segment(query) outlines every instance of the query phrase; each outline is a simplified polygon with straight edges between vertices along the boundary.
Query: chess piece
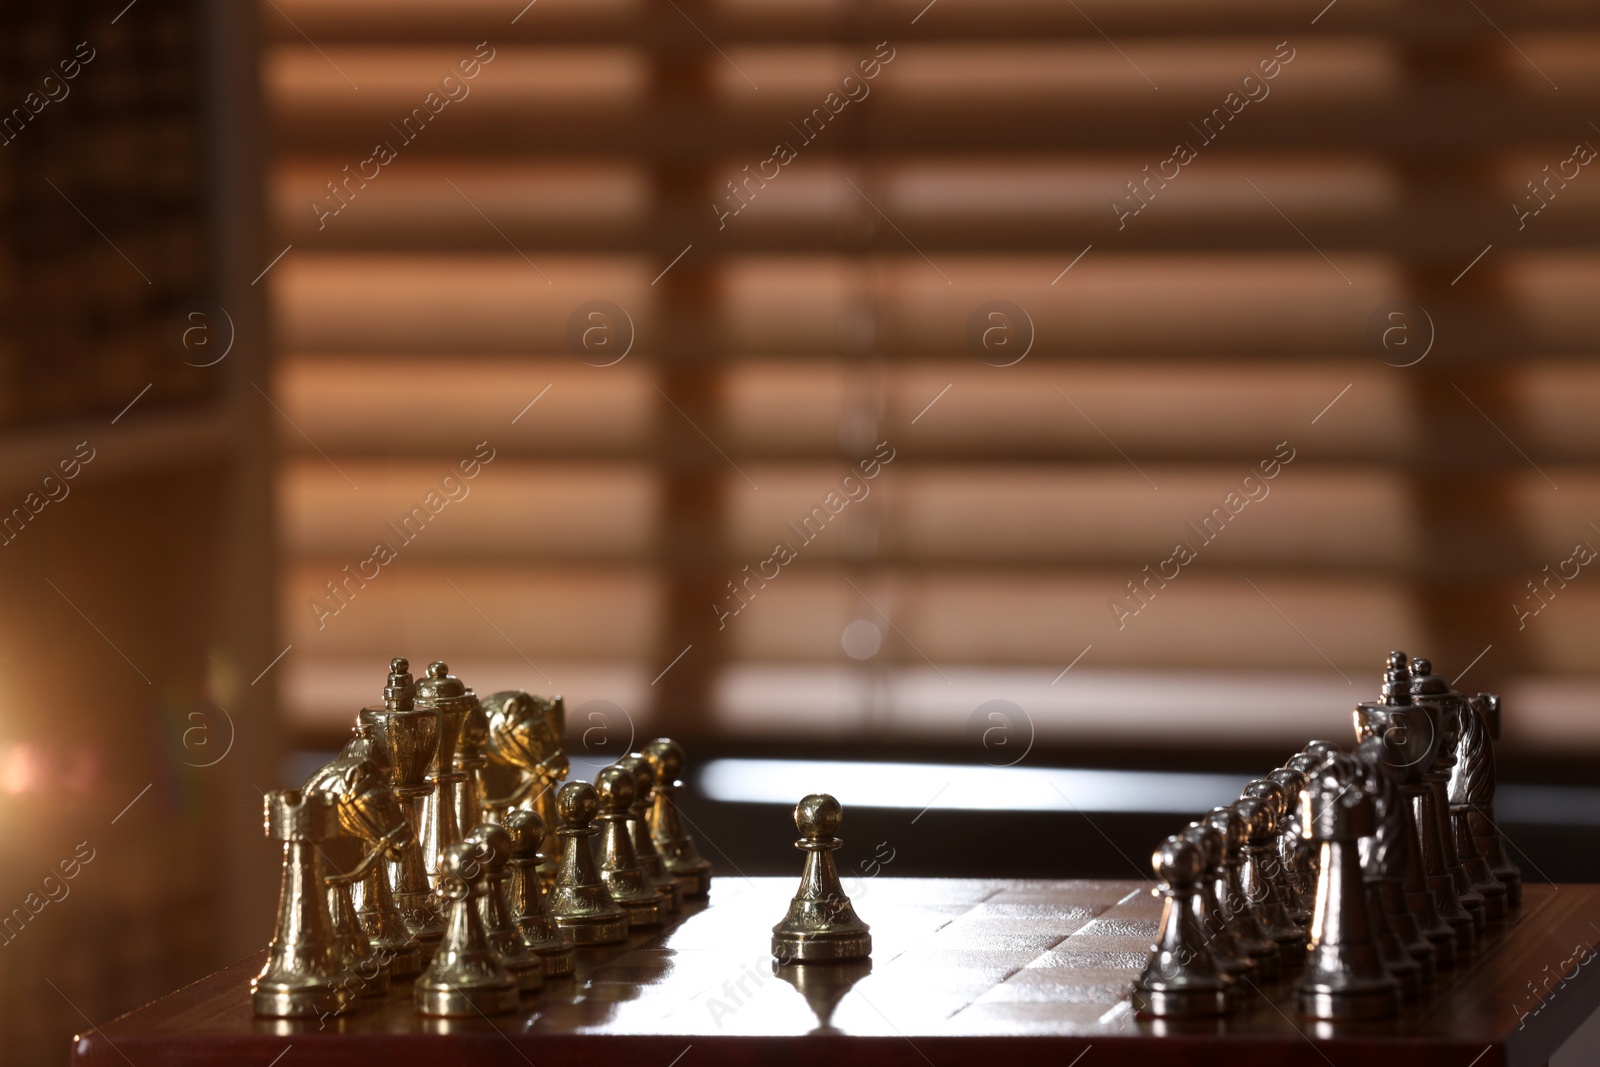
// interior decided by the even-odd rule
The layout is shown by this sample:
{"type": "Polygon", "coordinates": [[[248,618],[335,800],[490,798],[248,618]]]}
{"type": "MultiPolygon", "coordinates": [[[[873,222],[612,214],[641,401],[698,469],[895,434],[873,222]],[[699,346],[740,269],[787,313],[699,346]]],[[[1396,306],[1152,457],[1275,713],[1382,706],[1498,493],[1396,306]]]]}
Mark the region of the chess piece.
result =
{"type": "Polygon", "coordinates": [[[1298,968],[1304,961],[1307,933],[1293,922],[1285,908],[1276,884],[1267,874],[1268,867],[1276,863],[1276,851],[1273,841],[1276,825],[1276,809],[1264,799],[1245,797],[1233,804],[1245,827],[1246,839],[1242,852],[1240,878],[1244,897],[1254,911],[1265,938],[1278,946],[1282,966],[1286,969],[1298,968]]]}
{"type": "Polygon", "coordinates": [[[681,888],[676,880],[668,873],[651,836],[648,817],[653,795],[654,773],[648,761],[640,754],[634,753],[617,760],[617,765],[629,771],[633,776],[635,790],[628,827],[637,860],[653,888],[662,895],[664,915],[675,915],[681,913],[681,888]]]}
{"type": "Polygon", "coordinates": [[[498,692],[482,701],[489,727],[487,754],[492,765],[512,769],[519,778],[516,788],[504,796],[486,798],[485,807],[496,813],[516,807],[538,812],[547,835],[539,850],[542,858],[541,875],[547,886],[553,883],[560,864],[554,857],[560,841],[556,835],[555,792],[569,772],[569,761],[561,745],[565,706],[561,697],[545,698],[515,690],[498,692]]]}
{"type": "MultiPolygon", "coordinates": [[[[383,848],[384,862],[372,862],[354,887],[362,891],[357,906],[358,921],[379,958],[387,961],[386,969],[392,978],[414,977],[422,968],[420,944],[407,927],[393,895],[392,870],[395,863],[403,860],[407,850],[416,850],[419,845],[405,806],[394,793],[391,786],[388,791],[403,823],[392,834],[399,839],[398,844],[383,848]]],[[[341,752],[341,758],[362,760],[371,764],[384,784],[392,783],[392,771],[386,749],[377,741],[374,727],[369,723],[357,723],[354,735],[341,752]]],[[[379,841],[392,835],[388,831],[383,831],[379,841]]],[[[378,843],[368,836],[369,845],[378,843]]]]}
{"type": "MultiPolygon", "coordinates": [[[[1486,824],[1492,832],[1492,845],[1500,846],[1499,835],[1492,822],[1485,824],[1475,804],[1468,796],[1469,783],[1475,784],[1480,794],[1486,791],[1492,805],[1494,765],[1489,730],[1482,713],[1485,698],[1496,707],[1499,699],[1490,694],[1482,694],[1475,700],[1451,690],[1458,729],[1447,793],[1451,824],[1459,857],[1472,886],[1484,898],[1486,922],[1504,922],[1510,908],[1510,888],[1499,876],[1481,848],[1478,828],[1486,824]]],[[[1504,862],[1503,850],[1498,858],[1504,862]]]]}
{"type": "MultiPolygon", "coordinates": [[[[1498,787],[1492,744],[1499,739],[1502,721],[1500,699],[1496,694],[1479,693],[1473,702],[1475,721],[1463,735],[1461,759],[1458,763],[1461,786],[1459,792],[1460,802],[1466,809],[1471,833],[1495,876],[1506,887],[1508,907],[1515,908],[1521,904],[1521,871],[1506,855],[1494,811],[1494,798],[1498,787]]],[[[1456,804],[1458,791],[1452,782],[1452,804],[1456,804]]]]}
{"type": "Polygon", "coordinates": [[[1331,742],[1320,740],[1312,740],[1303,749],[1304,754],[1316,761],[1318,766],[1342,752],[1339,746],[1331,742]]]}
{"type": "Polygon", "coordinates": [[[264,969],[251,981],[252,1005],[255,1015],[278,1018],[306,1018],[348,1012],[356,999],[349,985],[327,907],[320,847],[338,836],[338,821],[334,806],[319,792],[306,797],[297,790],[269,792],[265,798],[265,835],[283,844],[283,860],[276,928],[264,969]]]}
{"type": "Polygon", "coordinates": [[[515,1011],[518,1003],[518,983],[502,965],[488,941],[481,917],[480,899],[486,891],[489,870],[487,850],[480,839],[452,843],[439,854],[436,868],[440,895],[449,901],[446,934],[425,973],[415,982],[414,999],[418,1014],[435,1017],[457,1017],[488,1016],[515,1011]]]}
{"type": "Polygon", "coordinates": [[[1336,754],[1308,786],[1301,802],[1306,832],[1319,843],[1320,871],[1307,959],[1296,985],[1299,1012],[1306,1017],[1323,1020],[1375,1019],[1393,1017],[1400,1010],[1400,986],[1386,968],[1373,928],[1357,843],[1377,830],[1372,797],[1359,786],[1360,768],[1355,756],[1336,754]]]}
{"type": "Polygon", "coordinates": [[[548,898],[550,913],[557,925],[576,946],[624,942],[628,931],[627,913],[612,899],[597,870],[589,839],[600,833],[592,824],[598,813],[599,801],[594,787],[584,782],[569,782],[562,786],[557,796],[557,810],[561,823],[557,832],[563,843],[563,856],[557,880],[548,898]]]}
{"type": "Polygon", "coordinates": [[[575,956],[573,945],[562,933],[548,913],[543,883],[539,875],[540,846],[545,836],[543,823],[538,814],[530,809],[507,812],[505,828],[511,839],[510,869],[511,873],[510,896],[511,911],[525,946],[542,959],[546,978],[571,976],[574,972],[575,956]]]}
{"type": "Polygon", "coordinates": [[[1278,840],[1280,861],[1283,865],[1286,880],[1295,895],[1295,905],[1290,914],[1300,922],[1300,916],[1304,916],[1303,923],[1309,927],[1310,910],[1315,890],[1315,874],[1311,857],[1313,851],[1307,838],[1303,836],[1300,820],[1300,797],[1307,781],[1305,773],[1298,769],[1285,765],[1269,773],[1266,778],[1282,788],[1285,801],[1285,817],[1281,823],[1278,840]]]}
{"type": "Polygon", "coordinates": [[[1222,847],[1219,862],[1208,871],[1223,916],[1233,934],[1239,950],[1254,962],[1257,982],[1275,982],[1281,974],[1281,955],[1277,944],[1266,937],[1244,893],[1241,877],[1244,847],[1247,841],[1247,828],[1237,812],[1231,806],[1211,809],[1203,820],[1219,832],[1222,847]]]}
{"type": "Polygon", "coordinates": [[[641,753],[650,763],[655,773],[653,804],[651,811],[651,828],[655,844],[668,871],[679,883],[684,897],[700,897],[708,894],[711,878],[711,866],[699,853],[692,838],[683,830],[674,797],[683,784],[677,779],[682,769],[684,755],[681,746],[668,738],[658,738],[645,745],[641,753]]]}
{"type": "MultiPolygon", "coordinates": [[[[381,766],[365,758],[342,756],[321,767],[307,781],[302,794],[321,793],[335,808],[343,844],[352,845],[362,854],[350,871],[324,874],[334,932],[345,958],[345,967],[354,977],[360,995],[386,995],[395,957],[380,953],[359,920],[351,893],[351,885],[365,880],[369,872],[381,871],[385,858],[397,858],[413,834],[381,766]]],[[[414,975],[420,967],[420,950],[409,938],[399,949],[405,958],[402,969],[414,975]]]]}
{"type": "Polygon", "coordinates": [[[1309,931],[1310,911],[1304,905],[1297,885],[1291,875],[1284,857],[1293,852],[1293,846],[1286,844],[1284,838],[1291,824],[1291,815],[1285,790],[1276,782],[1266,779],[1257,779],[1247,784],[1241,792],[1241,797],[1250,797],[1258,799],[1271,808],[1274,828],[1269,838],[1270,854],[1262,857],[1260,867],[1262,875],[1273,882],[1278,897],[1290,921],[1303,935],[1309,931]]]}
{"type": "MultiPolygon", "coordinates": [[[[1316,867],[1317,852],[1310,842],[1302,837],[1295,848],[1295,858],[1298,865],[1297,875],[1306,894],[1302,901],[1308,909],[1313,902],[1318,872],[1316,867]]],[[[1326,742],[1312,742],[1319,755],[1303,749],[1286,761],[1285,767],[1296,771],[1306,780],[1327,761],[1333,746],[1326,742]]]]}
{"type": "Polygon", "coordinates": [[[456,769],[456,757],[462,728],[476,701],[457,677],[449,674],[447,665],[440,660],[429,664],[426,675],[416,685],[414,701],[417,708],[436,712],[439,718],[438,743],[426,780],[432,788],[424,801],[423,851],[428,876],[437,886],[439,858],[449,846],[461,840],[461,831],[457,818],[466,774],[456,769]]]}
{"type": "Polygon", "coordinates": [[[516,981],[520,994],[537,992],[543,985],[544,967],[542,959],[526,947],[511,911],[508,897],[512,843],[509,833],[499,823],[485,822],[474,828],[466,840],[478,842],[486,866],[485,891],[478,897],[479,915],[488,944],[498,957],[501,964],[516,981]]]}
{"type": "Polygon", "coordinates": [[[871,937],[868,925],[858,918],[840,881],[832,853],[843,845],[836,834],[842,821],[842,807],[835,798],[826,794],[811,794],[802,799],[794,808],[794,823],[800,835],[794,846],[806,854],[800,885],[783,920],[772,928],[771,953],[781,964],[856,959],[871,955],[871,937]]]}
{"type": "Polygon", "coordinates": [[[1194,821],[1180,835],[1200,851],[1202,867],[1195,891],[1188,899],[1194,911],[1194,917],[1211,952],[1219,972],[1236,981],[1255,980],[1258,969],[1254,961],[1242,948],[1225,916],[1220,899],[1215,892],[1214,872],[1223,864],[1224,845],[1222,833],[1208,822],[1194,821]]]}
{"type": "Polygon", "coordinates": [[[639,865],[633,847],[629,825],[634,797],[634,776],[630,769],[614,765],[602,769],[596,776],[595,787],[599,803],[599,819],[602,823],[600,850],[600,876],[613,900],[626,911],[630,929],[660,926],[663,920],[664,898],[654,888],[639,865]]]}
{"type": "Polygon", "coordinates": [[[1226,1014],[1234,1007],[1233,983],[1219,971],[1196,917],[1193,900],[1203,875],[1203,858],[1199,846],[1180,836],[1172,836],[1152,854],[1152,866],[1162,882],[1160,891],[1164,898],[1158,943],[1152,945],[1149,962],[1134,984],[1132,1000],[1138,1014],[1159,1017],[1205,1017],[1226,1014]]]}
{"type": "Polygon", "coordinates": [[[439,716],[436,711],[414,707],[414,687],[406,658],[393,659],[382,704],[363,708],[357,720],[371,729],[373,740],[385,752],[392,790],[401,803],[414,837],[402,847],[399,860],[391,863],[389,871],[394,901],[409,934],[420,944],[422,963],[430,959],[444,932],[443,920],[434,902],[420,838],[425,824],[423,804],[433,790],[424,779],[438,747],[439,716]]]}
{"type": "Polygon", "coordinates": [[[1485,899],[1474,887],[1457,850],[1456,835],[1451,820],[1448,796],[1448,786],[1455,762],[1455,751],[1460,732],[1460,723],[1455,693],[1444,679],[1431,673],[1431,660],[1417,656],[1410,663],[1411,692],[1414,703],[1428,711],[1439,734],[1439,745],[1424,777],[1428,786],[1427,807],[1438,827],[1440,860],[1449,876],[1456,896],[1473,923],[1474,940],[1483,934],[1486,923],[1487,907],[1485,899]]]}
{"type": "Polygon", "coordinates": [[[467,687],[467,696],[471,698],[471,704],[464,719],[455,757],[453,762],[455,771],[464,776],[458,791],[457,821],[463,839],[483,821],[481,775],[489,760],[486,752],[488,740],[488,723],[486,714],[472,689],[467,687]]]}
{"type": "Polygon", "coordinates": [[[1407,817],[1403,833],[1405,897],[1421,933],[1432,945],[1437,969],[1453,969],[1464,941],[1469,948],[1473,938],[1471,920],[1460,906],[1447,877],[1431,876],[1425,842],[1434,823],[1419,817],[1428,791],[1425,779],[1426,770],[1440,739],[1430,714],[1412,702],[1408,661],[1404,652],[1390,651],[1379,701],[1358,703],[1354,718],[1359,739],[1377,738],[1383,750],[1378,765],[1400,792],[1407,817]]]}
{"type": "MultiPolygon", "coordinates": [[[[1403,796],[1381,766],[1384,750],[1382,739],[1371,735],[1359,743],[1356,754],[1365,766],[1363,788],[1373,797],[1376,828],[1373,836],[1361,840],[1363,874],[1376,896],[1375,915],[1416,966],[1415,984],[1407,977],[1411,970],[1395,958],[1390,946],[1384,941],[1385,958],[1390,970],[1402,984],[1402,994],[1408,999],[1434,984],[1436,977],[1436,953],[1407,903],[1405,868],[1414,853],[1415,838],[1410,826],[1403,796]]],[[[1453,933],[1434,917],[1440,933],[1453,949],[1453,933]]]]}

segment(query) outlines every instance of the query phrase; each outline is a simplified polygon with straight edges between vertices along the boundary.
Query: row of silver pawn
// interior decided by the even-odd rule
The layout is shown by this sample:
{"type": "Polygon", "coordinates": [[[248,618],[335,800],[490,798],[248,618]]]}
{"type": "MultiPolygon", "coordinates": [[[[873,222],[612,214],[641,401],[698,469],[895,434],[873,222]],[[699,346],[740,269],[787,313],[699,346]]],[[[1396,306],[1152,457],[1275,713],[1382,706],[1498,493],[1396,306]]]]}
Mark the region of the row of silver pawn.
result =
{"type": "Polygon", "coordinates": [[[1266,777],[1247,784],[1237,802],[1213,810],[1158,846],[1151,859],[1165,898],[1157,943],[1132,993],[1139,1014],[1159,1018],[1227,1016],[1274,984],[1292,981],[1297,1010],[1305,1018],[1325,1021],[1390,1018],[1431,993],[1458,962],[1479,951],[1521,904],[1521,871],[1507,859],[1494,815],[1495,773],[1492,744],[1500,730],[1500,700],[1492,693],[1466,697],[1433,673],[1430,661],[1390,652],[1381,697],[1354,709],[1357,746],[1350,752],[1317,740],[1266,777]]]}
{"type": "Polygon", "coordinates": [[[266,834],[284,848],[276,931],[263,969],[252,983],[252,1007],[259,1017],[302,1019],[346,1015],[412,978],[416,1011],[426,1016],[463,1017],[509,1013],[551,981],[573,975],[577,947],[623,942],[631,931],[660,926],[690,898],[709,891],[710,867],[679,823],[674,800],[684,759],[680,745],[659,738],[596,773],[595,782],[566,782],[563,701],[510,690],[480,699],[438,661],[414,684],[405,659],[393,660],[382,704],[362,709],[351,742],[300,789],[266,794],[266,834]]]}

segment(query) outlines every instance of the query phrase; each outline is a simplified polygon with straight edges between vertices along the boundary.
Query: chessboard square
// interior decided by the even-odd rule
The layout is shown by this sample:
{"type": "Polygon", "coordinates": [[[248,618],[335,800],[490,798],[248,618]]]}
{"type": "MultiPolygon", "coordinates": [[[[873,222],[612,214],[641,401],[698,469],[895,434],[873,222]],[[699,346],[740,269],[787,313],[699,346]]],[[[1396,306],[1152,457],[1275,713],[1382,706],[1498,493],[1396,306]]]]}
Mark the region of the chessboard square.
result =
{"type": "MultiPolygon", "coordinates": [[[[1024,1001],[997,1001],[970,1005],[951,1018],[950,1025],[959,1028],[963,1034],[986,1034],[1016,1036],[1041,1035],[1058,1035],[1068,1031],[1079,1031],[1098,1026],[1100,1018],[1107,1012],[1107,1005],[1100,1003],[1055,1003],[1024,1001]]],[[[1068,1056],[1064,1063],[1072,1062],[1068,1056]]]]}
{"type": "Polygon", "coordinates": [[[968,949],[1023,954],[1030,959],[1067,939],[1072,930],[1043,928],[1036,924],[1032,926],[1003,926],[985,923],[965,924],[953,923],[938,931],[930,942],[930,947],[945,949],[968,949]]]}
{"type": "Polygon", "coordinates": [[[1031,966],[1018,972],[999,985],[986,992],[976,1003],[999,1001],[1028,1001],[1046,1003],[1097,1003],[1109,1007],[1124,998],[1131,989],[1134,973],[1115,968],[1043,968],[1031,966]]]}
{"type": "Polygon", "coordinates": [[[1013,901],[997,896],[974,907],[967,914],[971,916],[993,916],[998,918],[1050,920],[1088,920],[1105,913],[1110,905],[1107,901],[1067,902],[1045,902],[1013,901]]]}
{"type": "Polygon", "coordinates": [[[1091,906],[1103,911],[1120,903],[1148,887],[1149,883],[1117,882],[1056,882],[1032,880],[1008,883],[1005,888],[989,898],[987,902],[998,904],[1038,904],[1054,906],[1091,906]]]}
{"type": "Polygon", "coordinates": [[[1011,949],[992,948],[938,947],[927,945],[906,952],[881,967],[875,967],[874,978],[892,973],[908,990],[927,989],[946,989],[958,984],[979,984],[987,987],[998,983],[1022,968],[1039,953],[1031,948],[1011,949]]]}
{"type": "Polygon", "coordinates": [[[1077,939],[1073,938],[1043,954],[1029,964],[1029,969],[1065,969],[1114,970],[1136,974],[1144,968],[1149,958],[1150,946],[1146,944],[1134,949],[1108,949],[1077,946],[1077,939]]]}
{"type": "Polygon", "coordinates": [[[1070,937],[1066,947],[1073,949],[1092,949],[1134,951],[1147,950],[1158,936],[1160,925],[1158,919],[1127,919],[1106,915],[1091,921],[1070,937]]]}

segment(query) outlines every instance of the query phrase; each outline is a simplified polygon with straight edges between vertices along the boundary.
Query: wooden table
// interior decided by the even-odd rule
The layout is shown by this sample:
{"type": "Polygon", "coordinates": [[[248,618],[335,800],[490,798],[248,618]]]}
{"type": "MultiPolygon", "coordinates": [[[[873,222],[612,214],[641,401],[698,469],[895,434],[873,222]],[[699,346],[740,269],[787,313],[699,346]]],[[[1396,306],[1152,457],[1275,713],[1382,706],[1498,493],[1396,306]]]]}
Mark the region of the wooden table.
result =
{"type": "Polygon", "coordinates": [[[670,927],[612,947],[580,950],[576,978],[550,984],[516,1015],[451,1021],[422,1019],[412,1010],[409,984],[323,1025],[254,1019],[247,987],[263,956],[244,961],[77,1038],[71,1062],[82,1067],[345,1064],[660,1067],[952,1067],[997,1062],[1009,1067],[1058,1067],[1150,1064],[1466,1067],[1542,1064],[1600,1005],[1600,969],[1582,965],[1600,939],[1600,885],[1528,885],[1520,912],[1455,972],[1445,972],[1434,993],[1390,1023],[1335,1026],[1297,1020],[1287,988],[1269,989],[1234,1016],[1214,1023],[1172,1024],[1135,1018],[1126,996],[1155,932],[1161,903],[1143,882],[863,879],[850,885],[858,911],[873,927],[874,955],[869,965],[771,971],[768,930],[783,914],[795,880],[728,878],[718,879],[709,902],[693,905],[670,927]]]}

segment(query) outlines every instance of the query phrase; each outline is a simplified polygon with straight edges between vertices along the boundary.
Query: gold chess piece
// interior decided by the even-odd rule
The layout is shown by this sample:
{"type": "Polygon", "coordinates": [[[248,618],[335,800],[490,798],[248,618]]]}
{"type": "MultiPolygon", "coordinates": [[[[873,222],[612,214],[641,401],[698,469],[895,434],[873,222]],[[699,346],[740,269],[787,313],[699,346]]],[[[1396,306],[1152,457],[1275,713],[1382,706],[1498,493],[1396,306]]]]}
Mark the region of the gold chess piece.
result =
{"type": "MultiPolygon", "coordinates": [[[[394,809],[399,812],[403,828],[392,832],[401,839],[382,851],[388,862],[373,862],[353,888],[362,890],[357,905],[357,919],[379,957],[387,961],[387,971],[394,978],[411,977],[421,972],[422,965],[420,944],[410,933],[395,902],[391,880],[391,865],[419,845],[404,806],[390,788],[394,809]]],[[[341,757],[364,760],[372,764],[385,786],[393,779],[385,749],[376,742],[373,726],[358,722],[353,737],[341,752],[341,757]]],[[[367,837],[369,845],[389,838],[392,831],[383,830],[377,838],[367,837]]]]}
{"type": "Polygon", "coordinates": [[[634,795],[634,777],[629,769],[614,765],[602,769],[596,776],[595,786],[599,801],[599,818],[602,823],[600,872],[602,880],[614,901],[626,911],[630,928],[656,927],[662,924],[664,899],[654,888],[639,865],[633,847],[629,826],[634,795]]]}
{"type": "Polygon", "coordinates": [[[545,698],[515,690],[494,693],[482,701],[488,724],[488,758],[491,765],[485,772],[498,768],[511,770],[518,778],[515,788],[502,797],[486,796],[483,803],[491,818],[503,821],[504,813],[514,807],[538,812],[547,835],[540,848],[543,859],[541,874],[547,886],[553,882],[560,864],[553,858],[560,841],[556,836],[555,792],[569,772],[569,762],[561,744],[565,710],[561,697],[545,698]]]}
{"type": "Polygon", "coordinates": [[[505,828],[511,839],[510,866],[510,908],[524,945],[542,959],[546,978],[571,976],[574,971],[575,949],[549,915],[545,899],[545,888],[539,874],[540,846],[545,836],[544,825],[538,814],[530,810],[517,810],[507,813],[505,828]]]}
{"type": "Polygon", "coordinates": [[[509,833],[499,823],[485,822],[476,827],[467,837],[482,844],[487,857],[486,889],[480,900],[480,918],[490,945],[498,955],[502,964],[518,983],[519,991],[525,995],[537,991],[543,986],[544,968],[542,959],[525,947],[510,908],[508,893],[511,876],[509,866],[512,843],[509,833]]]}
{"type": "Polygon", "coordinates": [[[618,760],[616,765],[629,771],[633,776],[635,790],[628,826],[637,861],[650,883],[663,898],[663,911],[667,916],[681,913],[682,894],[680,885],[668,872],[651,836],[649,821],[649,810],[653,796],[654,773],[648,761],[641,754],[633,753],[618,760]]]}
{"type": "MultiPolygon", "coordinates": [[[[415,688],[406,658],[395,658],[391,663],[383,704],[366,707],[358,715],[359,724],[370,728],[374,744],[383,750],[389,770],[391,788],[399,800],[414,836],[401,847],[399,860],[389,864],[395,904],[408,932],[420,945],[423,963],[430,958],[445,930],[433,897],[420,838],[425,824],[423,805],[433,788],[424,779],[438,748],[440,716],[434,710],[414,707],[415,688]]],[[[363,908],[370,906],[364,893],[363,908]]]]}
{"type": "Polygon", "coordinates": [[[294,789],[268,793],[265,798],[265,835],[283,844],[283,861],[276,930],[263,971],[252,980],[252,1005],[255,1015],[279,1018],[307,1018],[351,1011],[354,1001],[328,911],[319,846],[336,838],[339,826],[334,806],[322,793],[303,795],[294,789]]]}
{"type": "MultiPolygon", "coordinates": [[[[320,793],[333,803],[344,838],[363,853],[349,871],[325,875],[334,930],[344,952],[346,969],[354,975],[361,995],[380,996],[387,992],[394,958],[379,953],[361,924],[351,895],[351,885],[365,881],[369,871],[381,871],[385,858],[397,858],[413,833],[380,766],[364,757],[340,756],[315,772],[304,786],[303,794],[320,793]]],[[[404,944],[405,965],[420,970],[420,954],[415,944],[404,944]]]]}
{"type": "Polygon", "coordinates": [[[517,1009],[518,983],[500,962],[488,939],[481,918],[480,898],[488,891],[489,852],[481,840],[473,839],[449,844],[439,856],[437,871],[441,895],[450,901],[446,933],[429,967],[415,984],[414,999],[420,1015],[438,1017],[467,1017],[508,1013],[517,1009]]]}
{"type": "Polygon", "coordinates": [[[462,788],[467,776],[456,768],[456,757],[462,730],[468,715],[477,702],[460,680],[448,672],[448,667],[442,660],[429,664],[426,675],[416,686],[414,701],[417,708],[436,712],[439,718],[438,743],[426,780],[432,788],[424,800],[423,852],[429,879],[437,885],[439,859],[447,848],[463,839],[456,813],[460,810],[462,788]]]}
{"type": "Polygon", "coordinates": [[[675,795],[682,785],[678,778],[683,766],[684,754],[681,746],[669,738],[658,738],[646,744],[640,753],[650,764],[655,774],[651,815],[651,829],[654,841],[668,872],[678,881],[684,897],[707,896],[711,880],[711,866],[699,853],[692,838],[683,830],[675,802],[675,795]]]}
{"type": "Polygon", "coordinates": [[[453,763],[454,770],[464,776],[458,791],[457,824],[463,839],[485,820],[482,805],[482,773],[489,763],[487,754],[488,734],[488,723],[486,714],[474,691],[468,686],[465,693],[472,701],[464,721],[453,763]]]}
{"type": "Polygon", "coordinates": [[[842,821],[842,806],[828,794],[811,794],[801,800],[794,809],[794,823],[801,836],[794,846],[807,854],[800,884],[784,919],[772,928],[771,951],[780,963],[845,960],[871,956],[871,938],[868,925],[857,917],[840,881],[832,853],[844,844],[835,836],[842,821]]]}
{"type": "Polygon", "coordinates": [[[563,856],[557,880],[549,895],[549,909],[558,927],[577,945],[609,944],[625,941],[628,930],[627,913],[614,901],[600,877],[589,842],[600,831],[592,825],[598,813],[599,801],[594,787],[584,782],[570,782],[562,786],[557,796],[557,811],[562,823],[557,832],[563,842],[563,856]]]}

